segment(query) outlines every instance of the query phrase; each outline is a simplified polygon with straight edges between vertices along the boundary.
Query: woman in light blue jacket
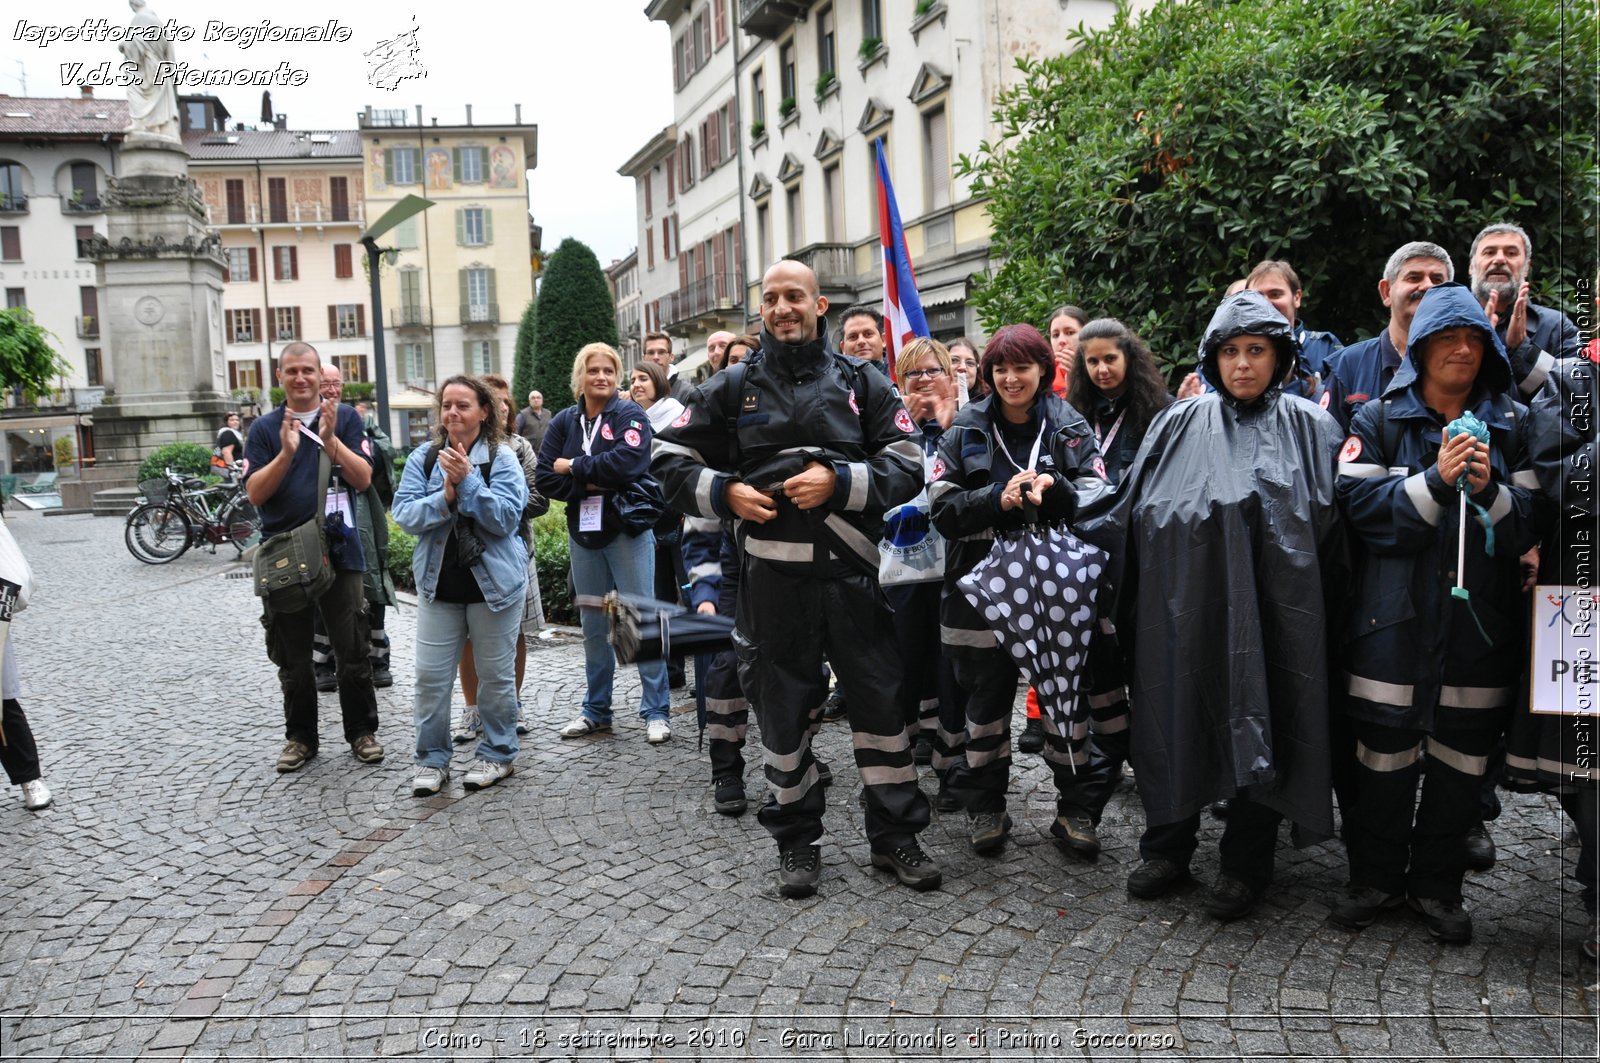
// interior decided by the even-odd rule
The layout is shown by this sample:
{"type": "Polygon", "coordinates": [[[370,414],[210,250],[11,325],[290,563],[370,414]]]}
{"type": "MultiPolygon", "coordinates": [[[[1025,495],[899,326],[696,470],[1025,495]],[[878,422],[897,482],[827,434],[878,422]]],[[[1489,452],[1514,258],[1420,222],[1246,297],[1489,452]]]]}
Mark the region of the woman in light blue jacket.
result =
{"type": "Polygon", "coordinates": [[[516,454],[502,442],[503,430],[495,395],[478,379],[457,375],[443,382],[436,411],[441,437],[415,449],[407,462],[391,511],[399,527],[418,538],[412,562],[418,597],[414,710],[417,735],[414,795],[436,795],[448,779],[451,750],[450,702],[463,645],[469,637],[476,653],[482,739],[463,783],[468,790],[485,788],[512,774],[518,747],[516,719],[515,647],[527,581],[526,552],[519,533],[528,487],[516,454]]]}

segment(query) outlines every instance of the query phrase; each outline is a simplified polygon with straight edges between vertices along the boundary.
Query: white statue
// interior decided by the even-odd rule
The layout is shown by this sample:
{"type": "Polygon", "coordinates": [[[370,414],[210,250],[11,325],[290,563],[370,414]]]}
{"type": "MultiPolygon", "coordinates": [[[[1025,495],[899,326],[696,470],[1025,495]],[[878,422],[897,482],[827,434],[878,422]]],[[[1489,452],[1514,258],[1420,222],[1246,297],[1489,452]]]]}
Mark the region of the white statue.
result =
{"type": "Polygon", "coordinates": [[[131,123],[130,131],[176,141],[181,138],[175,86],[170,82],[158,83],[157,76],[162,64],[174,62],[172,42],[161,32],[162,22],[143,0],[128,0],[134,13],[129,27],[140,32],[117,46],[125,58],[137,66],[137,82],[127,87],[131,123]]]}

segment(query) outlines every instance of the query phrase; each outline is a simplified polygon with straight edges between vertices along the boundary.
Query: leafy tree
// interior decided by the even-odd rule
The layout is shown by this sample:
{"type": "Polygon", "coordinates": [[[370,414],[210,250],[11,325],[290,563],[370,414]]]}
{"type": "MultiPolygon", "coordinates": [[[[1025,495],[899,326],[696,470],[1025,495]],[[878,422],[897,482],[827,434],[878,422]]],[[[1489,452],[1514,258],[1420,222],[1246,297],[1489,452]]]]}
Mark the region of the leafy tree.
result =
{"type": "Polygon", "coordinates": [[[1564,0],[1318,0],[1260,3],[1253,0],[1164,0],[1137,18],[1123,5],[1105,31],[1071,35],[1078,48],[1066,56],[1018,61],[1022,80],[995,100],[999,138],[959,164],[989,202],[997,267],[975,296],[983,322],[1036,321],[1065,301],[1126,321],[1170,366],[1190,365],[1202,331],[1224,288],[1264,257],[1290,260],[1306,288],[1306,319],[1348,341],[1374,333],[1388,319],[1375,288],[1389,253],[1408,240],[1429,239],[1449,249],[1464,282],[1471,237],[1490,220],[1514,220],[1533,239],[1535,300],[1571,309],[1593,273],[1597,207],[1595,6],[1564,0]]]}
{"type": "Polygon", "coordinates": [[[534,389],[535,367],[534,347],[537,312],[537,298],[529,301],[522,316],[516,336],[512,386],[512,398],[519,408],[526,403],[527,395],[534,389]]]}
{"type": "Polygon", "coordinates": [[[54,391],[58,378],[71,371],[51,344],[52,333],[37,324],[27,308],[18,307],[0,310],[0,389],[8,390],[19,387],[32,396],[54,391]]]}
{"type": "Polygon", "coordinates": [[[166,468],[194,477],[206,477],[210,472],[211,448],[198,443],[177,442],[162,445],[154,449],[142,460],[137,473],[138,482],[162,477],[166,468]]]}
{"type": "Polygon", "coordinates": [[[547,408],[555,411],[572,404],[570,380],[572,361],[583,346],[594,341],[618,345],[614,303],[603,272],[593,251],[579,240],[565,238],[548,259],[540,288],[534,331],[534,377],[532,387],[544,393],[547,408]]]}

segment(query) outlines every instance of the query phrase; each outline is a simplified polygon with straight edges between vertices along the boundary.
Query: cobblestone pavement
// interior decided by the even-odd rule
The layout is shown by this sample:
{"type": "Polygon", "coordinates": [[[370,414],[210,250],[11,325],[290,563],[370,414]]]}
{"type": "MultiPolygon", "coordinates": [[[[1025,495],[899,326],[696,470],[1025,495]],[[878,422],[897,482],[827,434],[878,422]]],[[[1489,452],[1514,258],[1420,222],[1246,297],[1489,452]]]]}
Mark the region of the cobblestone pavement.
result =
{"type": "MultiPolygon", "coordinates": [[[[1345,866],[1337,844],[1281,853],[1276,885],[1253,918],[1222,926],[1198,910],[1215,865],[1219,823],[1207,821],[1193,885],[1160,902],[1132,901],[1124,890],[1141,815],[1131,790],[1115,796],[1103,827],[1108,852],[1094,865],[1065,858],[1045,835],[1054,802],[1039,758],[1020,756],[1012,803],[1019,828],[998,859],[971,855],[960,817],[940,817],[922,838],[946,867],[942,891],[914,894],[869,867],[845,728],[826,724],[819,745],[835,768],[820,896],[784,901],[772,886],[775,850],[751,814],[733,821],[713,812],[690,708],[666,746],[648,747],[636,717],[621,712],[615,737],[564,743],[554,733],[581,699],[581,651],[570,638],[537,646],[529,670],[537,721],[509,781],[477,794],[461,789],[462,751],[446,795],[420,801],[410,795],[412,609],[392,612],[397,687],[380,693],[385,763],[358,765],[339,742],[336,705],[324,697],[323,753],[295,775],[272,770],[282,740],[279,699],[243,566],[205,552],[149,568],[126,553],[118,520],[16,513],[7,520],[38,572],[37,596],[13,632],[55,807],[30,815],[13,792],[0,807],[7,842],[0,857],[0,1053],[4,1058],[291,1057],[692,1059],[697,1058],[1595,1058],[1595,972],[1576,947],[1583,924],[1559,810],[1544,798],[1513,797],[1495,829],[1501,862],[1467,883],[1477,934],[1468,948],[1441,947],[1401,912],[1356,935],[1324,923],[1345,866]]],[[[618,694],[636,705],[637,680],[622,672],[618,694]]]]}

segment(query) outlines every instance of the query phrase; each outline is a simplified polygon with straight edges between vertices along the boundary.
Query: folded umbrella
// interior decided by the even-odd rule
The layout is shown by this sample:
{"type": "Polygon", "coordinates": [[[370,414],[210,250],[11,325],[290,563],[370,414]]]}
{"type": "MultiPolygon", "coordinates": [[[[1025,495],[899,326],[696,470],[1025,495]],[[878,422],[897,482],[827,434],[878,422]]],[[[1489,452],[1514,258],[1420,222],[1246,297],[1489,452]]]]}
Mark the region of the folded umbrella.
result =
{"type": "Polygon", "coordinates": [[[656,600],[647,596],[624,594],[614,590],[601,597],[580,594],[576,600],[580,608],[597,609],[605,614],[608,625],[608,638],[620,663],[630,663],[664,659],[675,653],[685,655],[713,654],[732,648],[733,617],[699,614],[675,603],[656,600]]]}

